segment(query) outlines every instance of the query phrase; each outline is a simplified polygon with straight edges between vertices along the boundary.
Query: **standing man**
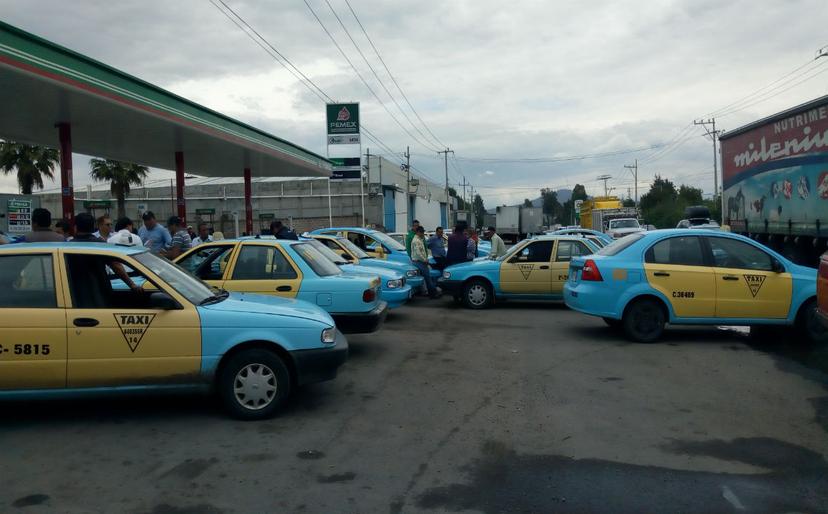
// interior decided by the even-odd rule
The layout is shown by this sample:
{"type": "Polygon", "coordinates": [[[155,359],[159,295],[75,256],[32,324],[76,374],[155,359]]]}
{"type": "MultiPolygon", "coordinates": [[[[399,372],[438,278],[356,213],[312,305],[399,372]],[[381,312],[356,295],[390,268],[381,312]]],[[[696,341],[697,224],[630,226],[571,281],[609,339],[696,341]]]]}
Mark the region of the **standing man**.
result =
{"type": "Polygon", "coordinates": [[[286,228],[280,220],[276,220],[271,223],[271,234],[278,239],[298,240],[298,236],[294,231],[287,227],[286,228]]]}
{"type": "Polygon", "coordinates": [[[105,241],[110,237],[112,233],[112,225],[111,218],[105,215],[104,215],[97,218],[97,231],[93,234],[105,241]]]}
{"type": "Polygon", "coordinates": [[[210,235],[207,223],[202,222],[198,224],[198,234],[192,241],[192,246],[195,247],[202,244],[214,241],[211,235],[210,235]]]}
{"type": "Polygon", "coordinates": [[[106,241],[111,244],[117,244],[131,246],[139,246],[144,247],[140,237],[134,234],[134,228],[132,220],[126,216],[122,218],[118,219],[115,225],[115,230],[108,240],[106,241]]]}
{"type": "Polygon", "coordinates": [[[486,238],[491,241],[491,250],[489,256],[490,259],[496,259],[500,257],[506,253],[506,248],[502,238],[498,235],[496,233],[495,227],[489,226],[486,232],[486,238]]]}
{"type": "Polygon", "coordinates": [[[170,246],[165,255],[170,260],[174,259],[191,248],[192,242],[186,227],[184,226],[181,218],[177,216],[171,216],[168,220],[167,226],[170,234],[172,234],[170,246]]]}
{"type": "Polygon", "coordinates": [[[65,241],[68,241],[72,239],[71,234],[72,232],[70,223],[65,219],[61,219],[55,222],[54,232],[62,236],[65,241]]]}
{"type": "Polygon", "coordinates": [[[427,245],[435,262],[434,268],[441,271],[445,268],[446,258],[446,248],[443,236],[443,228],[438,226],[435,231],[435,234],[428,239],[427,245]]]}
{"type": "Polygon", "coordinates": [[[171,236],[168,230],[162,226],[158,224],[153,211],[147,211],[141,216],[144,224],[139,230],[138,234],[144,245],[149,248],[152,253],[160,254],[168,248],[171,243],[171,236]]]}
{"type": "Polygon", "coordinates": [[[428,262],[428,255],[426,249],[424,236],[425,232],[424,227],[418,226],[416,230],[415,235],[411,243],[411,258],[412,262],[424,278],[424,281],[428,291],[429,297],[433,299],[439,296],[430,273],[428,262]]]}
{"type": "Polygon", "coordinates": [[[86,242],[104,242],[106,241],[92,232],[95,230],[96,219],[90,214],[85,212],[77,215],[75,219],[76,236],[70,241],[79,243],[86,242]]]}
{"type": "Polygon", "coordinates": [[[468,239],[465,234],[465,225],[459,222],[454,228],[451,236],[449,236],[448,241],[446,259],[446,266],[461,263],[467,261],[467,255],[468,239]]]}
{"type": "Polygon", "coordinates": [[[52,230],[51,225],[52,221],[50,211],[44,208],[37,208],[32,211],[32,231],[23,235],[23,242],[65,242],[65,236],[52,230]]]}
{"type": "Polygon", "coordinates": [[[405,243],[406,251],[410,257],[412,252],[411,247],[413,239],[420,225],[419,221],[415,219],[413,222],[412,227],[407,234],[405,239],[405,243]]]}

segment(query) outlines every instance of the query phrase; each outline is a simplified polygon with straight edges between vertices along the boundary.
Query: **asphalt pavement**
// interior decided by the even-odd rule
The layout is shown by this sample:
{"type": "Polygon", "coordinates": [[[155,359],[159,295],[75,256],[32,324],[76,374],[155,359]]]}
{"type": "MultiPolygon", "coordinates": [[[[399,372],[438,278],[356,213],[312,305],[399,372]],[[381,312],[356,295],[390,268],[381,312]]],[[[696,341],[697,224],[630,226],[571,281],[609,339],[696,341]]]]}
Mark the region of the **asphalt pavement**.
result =
{"type": "Polygon", "coordinates": [[[0,512],[116,512],[161,514],[297,512],[302,513],[513,512],[610,513],[743,512],[827,512],[828,504],[828,375],[821,367],[826,353],[798,347],[782,333],[757,341],[740,331],[711,328],[670,329],[664,342],[652,345],[632,344],[601,322],[554,304],[509,302],[483,312],[465,310],[448,299],[420,299],[390,314],[383,330],[375,334],[350,337],[352,355],[335,381],[302,388],[278,417],[261,423],[229,420],[211,398],[195,396],[152,396],[140,398],[0,404],[0,512]]]}

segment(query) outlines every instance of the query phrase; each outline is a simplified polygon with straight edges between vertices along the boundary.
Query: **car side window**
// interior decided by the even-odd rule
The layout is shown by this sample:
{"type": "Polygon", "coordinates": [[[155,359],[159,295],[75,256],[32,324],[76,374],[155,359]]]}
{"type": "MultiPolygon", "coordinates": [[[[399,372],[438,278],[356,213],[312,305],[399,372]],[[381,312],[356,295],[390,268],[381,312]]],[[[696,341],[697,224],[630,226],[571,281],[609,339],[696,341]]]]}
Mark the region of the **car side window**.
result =
{"type": "Polygon", "coordinates": [[[298,275],[290,263],[277,247],[262,245],[243,245],[236,262],[232,277],[233,280],[284,280],[295,279],[298,275]]]}
{"type": "Polygon", "coordinates": [[[769,254],[750,244],[733,239],[722,237],[708,237],[713,255],[714,266],[725,268],[735,268],[762,271],[773,271],[773,259],[769,254]]]}
{"type": "Polygon", "coordinates": [[[159,289],[146,276],[122,260],[106,256],[83,254],[67,254],[65,259],[68,275],[69,287],[73,308],[80,309],[131,309],[150,308],[150,292],[159,289]],[[127,274],[132,282],[143,287],[143,291],[132,291],[118,273],[122,272],[127,274]]]}
{"type": "Polygon", "coordinates": [[[662,240],[650,247],[645,254],[645,262],[655,264],[701,266],[706,265],[701,245],[701,241],[699,237],[695,236],[682,236],[680,237],[674,237],[662,240]]]}
{"type": "Polygon", "coordinates": [[[554,243],[555,242],[550,240],[548,241],[538,241],[531,243],[522,249],[516,259],[521,262],[550,262],[554,243]]]}
{"type": "Polygon", "coordinates": [[[349,232],[347,235],[348,240],[352,242],[355,245],[363,250],[367,250],[366,240],[366,236],[362,234],[354,232],[349,232]]]}
{"type": "Polygon", "coordinates": [[[13,255],[0,257],[0,308],[56,308],[57,304],[52,255],[13,255]]]}
{"type": "Polygon", "coordinates": [[[569,262],[574,257],[585,255],[589,255],[593,253],[587,246],[587,245],[580,241],[558,241],[558,249],[556,255],[556,262],[569,262]]]}
{"type": "Polygon", "coordinates": [[[187,271],[203,280],[220,280],[223,276],[228,261],[233,249],[232,245],[201,247],[176,263],[187,271]]]}

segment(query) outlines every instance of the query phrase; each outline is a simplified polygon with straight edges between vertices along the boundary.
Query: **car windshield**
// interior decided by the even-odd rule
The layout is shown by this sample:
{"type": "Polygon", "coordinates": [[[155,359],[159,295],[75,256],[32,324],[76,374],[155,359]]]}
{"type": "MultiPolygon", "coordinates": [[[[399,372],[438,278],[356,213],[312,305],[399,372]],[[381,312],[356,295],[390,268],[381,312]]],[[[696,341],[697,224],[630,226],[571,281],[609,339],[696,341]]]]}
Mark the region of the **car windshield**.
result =
{"type": "Polygon", "coordinates": [[[328,258],[321,253],[309,242],[298,243],[290,246],[311,268],[318,276],[330,276],[342,274],[341,269],[328,258]]]}
{"type": "Polygon", "coordinates": [[[338,265],[341,264],[348,264],[349,262],[340,255],[335,252],[326,246],[321,242],[317,240],[313,239],[307,242],[315,249],[332,262],[338,265]]]}
{"type": "Polygon", "coordinates": [[[610,229],[627,228],[640,228],[638,221],[634,219],[621,219],[617,220],[610,220],[610,229]]]}
{"type": "Polygon", "coordinates": [[[368,259],[373,258],[361,249],[346,238],[342,237],[337,238],[337,242],[341,245],[348,251],[355,255],[357,259],[368,259]]]}
{"type": "Polygon", "coordinates": [[[604,255],[609,256],[616,255],[644,237],[644,233],[637,233],[628,235],[611,243],[597,251],[595,255],[604,255]]]}
{"type": "Polygon", "coordinates": [[[513,256],[520,251],[527,245],[526,240],[513,246],[503,255],[496,259],[501,262],[509,260],[513,256]]]}
{"type": "Polygon", "coordinates": [[[405,247],[394,239],[386,234],[381,232],[372,232],[368,234],[373,238],[380,242],[384,245],[393,250],[404,251],[405,247]]]}
{"type": "Polygon", "coordinates": [[[197,305],[214,296],[214,291],[206,284],[197,278],[189,274],[184,270],[178,266],[147,251],[131,256],[137,261],[146,267],[179,293],[192,303],[197,305]]]}

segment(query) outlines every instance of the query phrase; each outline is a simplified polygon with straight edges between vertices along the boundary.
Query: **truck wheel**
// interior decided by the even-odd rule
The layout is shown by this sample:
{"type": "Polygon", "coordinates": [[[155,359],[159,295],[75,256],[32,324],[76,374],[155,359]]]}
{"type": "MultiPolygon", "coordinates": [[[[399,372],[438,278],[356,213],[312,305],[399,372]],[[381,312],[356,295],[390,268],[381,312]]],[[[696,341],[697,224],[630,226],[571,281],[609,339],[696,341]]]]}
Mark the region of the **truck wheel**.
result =
{"type": "Polygon", "coordinates": [[[666,322],[664,310],[655,300],[645,298],[635,302],[626,309],[622,321],[626,336],[636,342],[647,343],[652,343],[659,339],[663,333],[666,322]]]}
{"type": "Polygon", "coordinates": [[[256,420],[268,418],[282,406],[290,394],[291,386],[290,374],[285,364],[279,356],[270,351],[262,349],[249,349],[232,356],[223,368],[217,381],[219,395],[225,407],[232,416],[244,420],[256,420]]]}
{"type": "Polygon", "coordinates": [[[797,317],[797,328],[800,333],[807,338],[808,342],[814,344],[823,343],[828,341],[828,332],[820,320],[817,314],[817,303],[815,299],[811,299],[802,306],[797,317]]]}
{"type": "Polygon", "coordinates": [[[474,279],[465,284],[463,296],[464,305],[468,308],[473,309],[484,309],[490,307],[493,301],[493,294],[490,285],[485,281],[481,279],[474,279]]]}

